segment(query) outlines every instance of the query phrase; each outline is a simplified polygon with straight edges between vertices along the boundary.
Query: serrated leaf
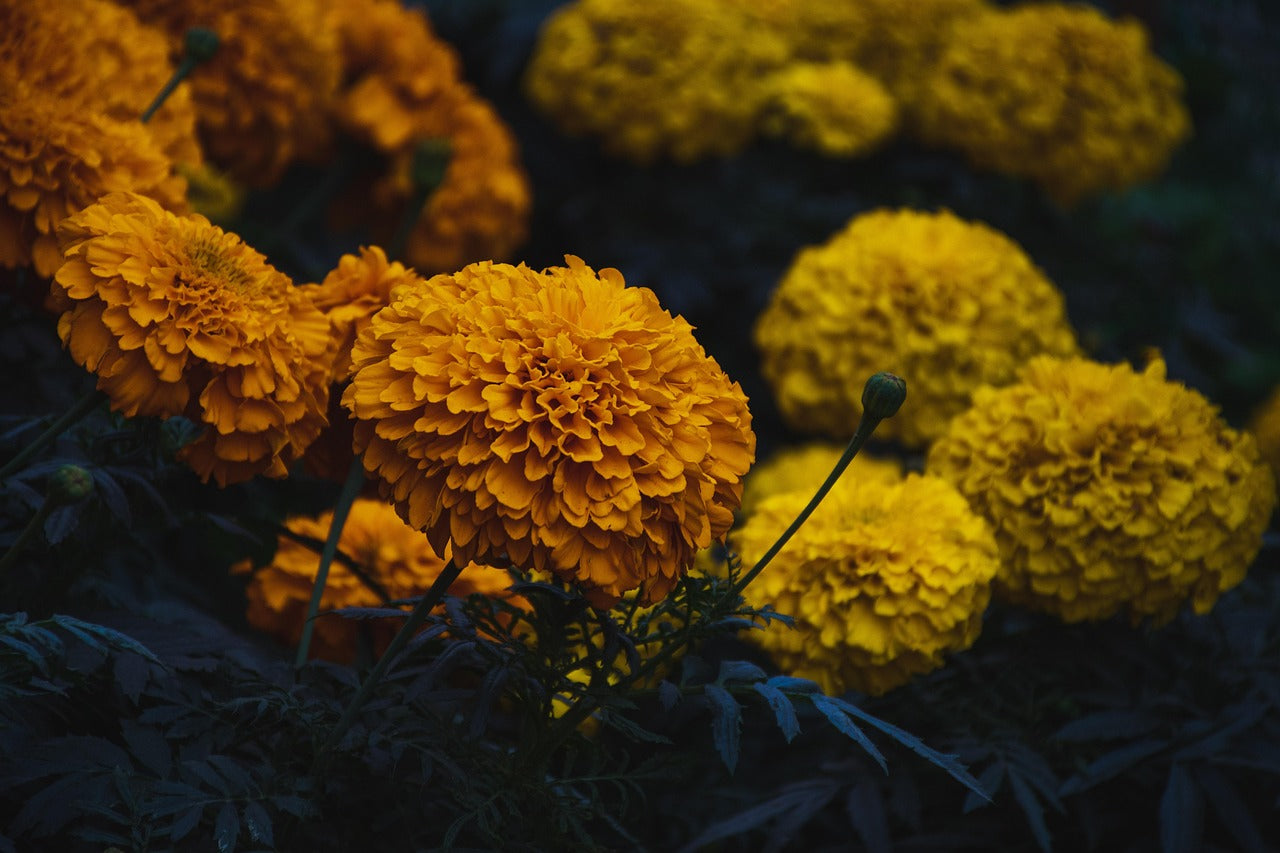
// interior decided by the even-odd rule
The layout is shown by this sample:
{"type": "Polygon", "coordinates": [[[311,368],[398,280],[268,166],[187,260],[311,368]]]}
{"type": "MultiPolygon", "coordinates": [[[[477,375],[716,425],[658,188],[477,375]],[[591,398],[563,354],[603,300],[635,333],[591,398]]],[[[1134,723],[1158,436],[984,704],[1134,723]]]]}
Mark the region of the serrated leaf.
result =
{"type": "Polygon", "coordinates": [[[273,826],[270,815],[261,803],[257,801],[249,801],[244,808],[244,820],[252,839],[269,847],[274,847],[273,826]]]}
{"type": "Polygon", "coordinates": [[[813,680],[780,675],[769,678],[765,683],[774,688],[789,693],[821,693],[821,687],[813,680]]]}
{"type": "Polygon", "coordinates": [[[82,504],[72,504],[58,507],[52,510],[45,520],[43,527],[44,536],[48,544],[56,545],[66,540],[75,529],[79,522],[82,508],[82,504]]]}
{"type": "Polygon", "coordinates": [[[995,760],[976,778],[986,795],[981,797],[977,792],[971,791],[967,794],[963,807],[963,813],[967,814],[976,809],[991,803],[994,796],[999,790],[1005,776],[1005,767],[1003,761],[995,760]]]}
{"type": "Polygon", "coordinates": [[[118,631],[61,614],[56,614],[49,618],[55,624],[92,646],[101,647],[102,642],[114,647],[130,651],[159,666],[164,665],[150,650],[132,638],[118,631]]]}
{"type": "Polygon", "coordinates": [[[223,804],[215,820],[214,831],[214,839],[220,853],[234,853],[236,846],[236,841],[240,832],[240,820],[236,808],[231,802],[223,804]]]}
{"type": "Polygon", "coordinates": [[[673,683],[664,679],[658,684],[657,693],[659,702],[666,712],[672,710],[679,701],[681,697],[680,689],[673,683]]]}
{"type": "Polygon", "coordinates": [[[677,853],[693,853],[704,850],[713,843],[757,829],[770,820],[787,813],[812,799],[815,785],[830,785],[826,779],[818,782],[804,782],[786,787],[774,798],[706,826],[697,836],[680,849],[677,853]]]}
{"type": "Polygon", "coordinates": [[[707,684],[704,689],[712,710],[712,724],[713,742],[724,764],[731,774],[734,772],[739,755],[739,745],[741,718],[741,706],[729,691],[717,685],[707,684]]]}
{"type": "Polygon", "coordinates": [[[317,807],[311,801],[295,795],[279,795],[272,798],[272,802],[279,809],[298,818],[310,818],[318,813],[317,807]]]}
{"type": "Polygon", "coordinates": [[[136,705],[149,680],[150,674],[150,667],[147,661],[133,654],[123,653],[115,656],[113,668],[113,674],[118,687],[123,695],[136,705]]]}
{"type": "Polygon", "coordinates": [[[1167,741],[1160,739],[1145,739],[1118,749],[1099,758],[1089,764],[1083,772],[1067,779],[1059,792],[1059,796],[1068,796],[1080,792],[1111,779],[1145,759],[1159,752],[1167,747],[1167,741]]]}
{"type": "Polygon", "coordinates": [[[1051,837],[1044,819],[1043,808],[1032,790],[1025,780],[1013,768],[1009,768],[1008,773],[1009,782],[1015,799],[1027,820],[1028,824],[1039,847],[1045,853],[1050,853],[1052,846],[1051,837]]]}
{"type": "Polygon", "coordinates": [[[731,681],[740,681],[755,682],[767,678],[767,673],[756,664],[746,661],[722,661],[716,680],[716,684],[724,684],[731,681]]]}
{"type": "Polygon", "coordinates": [[[102,470],[97,468],[91,468],[90,473],[97,490],[98,495],[111,513],[126,529],[132,526],[132,516],[127,497],[123,490],[113,477],[102,470]]]}
{"type": "Polygon", "coordinates": [[[663,744],[672,744],[671,740],[665,736],[646,729],[621,714],[611,711],[606,711],[601,714],[602,723],[618,731],[632,741],[663,744]]]}
{"type": "Polygon", "coordinates": [[[1193,853],[1202,849],[1203,823],[1203,800],[1190,774],[1182,763],[1173,763],[1159,806],[1161,853],[1193,853]]]}
{"type": "Polygon", "coordinates": [[[764,698],[774,713],[777,724],[787,742],[790,743],[801,730],[796,712],[789,696],[766,681],[752,684],[752,688],[764,698]]]}
{"type": "Polygon", "coordinates": [[[804,825],[831,802],[841,787],[835,780],[829,779],[803,783],[809,795],[798,802],[795,807],[779,816],[769,833],[768,843],[761,853],[778,853],[785,848],[804,825]]]}
{"type": "Polygon", "coordinates": [[[887,762],[876,746],[845,712],[841,706],[847,704],[818,692],[808,697],[816,709],[839,731],[859,744],[878,764],[884,772],[888,773],[887,762]]]}

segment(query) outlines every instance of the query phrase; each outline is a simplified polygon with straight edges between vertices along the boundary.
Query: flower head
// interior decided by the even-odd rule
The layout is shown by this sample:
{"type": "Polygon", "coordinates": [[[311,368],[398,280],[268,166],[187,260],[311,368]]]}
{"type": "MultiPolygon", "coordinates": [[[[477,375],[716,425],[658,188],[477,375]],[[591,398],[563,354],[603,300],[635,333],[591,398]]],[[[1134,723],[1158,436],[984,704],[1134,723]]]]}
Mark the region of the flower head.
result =
{"type": "MultiPolygon", "coordinates": [[[[800,492],[810,498],[831,472],[843,453],[845,447],[835,444],[817,442],[779,450],[752,468],[745,481],[741,512],[747,518],[762,500],[777,494],[800,492]]],[[[903,478],[902,465],[892,460],[871,458],[863,452],[854,457],[841,478],[859,481],[866,479],[894,481],[903,478]]]]}
{"type": "MultiPolygon", "coordinates": [[[[316,620],[312,656],[335,661],[351,661],[359,632],[356,622],[327,612],[344,607],[374,607],[425,593],[443,569],[446,562],[432,550],[424,535],[406,525],[386,502],[361,497],[353,503],[338,544],[339,559],[332,564],[320,604],[320,617],[316,620]]],[[[294,537],[303,537],[322,543],[327,536],[334,512],[329,511],[316,518],[301,516],[290,518],[285,525],[293,536],[280,535],[273,561],[255,572],[249,560],[233,566],[233,573],[253,575],[246,590],[248,602],[247,615],[249,623],[291,645],[298,644],[320,560],[318,551],[294,537]]],[[[475,593],[505,597],[511,579],[506,571],[473,564],[465,568],[447,592],[461,598],[475,593]]],[[[390,643],[392,626],[384,619],[372,623],[377,647],[390,643]]]]}
{"type": "Polygon", "coordinates": [[[128,416],[185,416],[206,428],[181,454],[203,479],[214,478],[221,486],[263,473],[279,478],[323,428],[333,350],[327,318],[261,255],[198,215],[181,217],[164,210],[155,201],[133,193],[114,193],[63,221],[58,230],[66,261],[56,272],[52,291],[66,308],[59,319],[58,332],[75,361],[98,375],[98,388],[109,396],[112,408],[128,416]]]}
{"type": "Polygon", "coordinates": [[[888,138],[896,128],[898,115],[897,105],[881,84],[861,70],[846,62],[835,61],[823,63],[792,63],[765,78],[761,125],[764,133],[789,139],[793,144],[831,156],[852,157],[868,153],[888,138]]]}
{"type": "MultiPolygon", "coordinates": [[[[958,491],[939,478],[909,474],[904,480],[842,477],[793,539],[743,592],[746,602],[756,607],[768,605],[794,618],[794,628],[777,622],[747,635],[767,650],[786,673],[815,680],[831,695],[854,689],[878,695],[943,665],[943,655],[969,647],[978,636],[999,560],[996,542],[986,522],[971,511],[958,491]]],[[[747,566],[756,562],[806,505],[811,494],[792,491],[764,498],[730,540],[747,566]]]]}
{"type": "Polygon", "coordinates": [[[1248,425],[1249,431],[1254,435],[1261,453],[1276,475],[1280,478],[1280,387],[1277,387],[1254,411],[1248,425]]]}
{"type": "Polygon", "coordinates": [[[643,163],[666,157],[686,163],[711,155],[735,154],[755,135],[760,96],[759,77],[785,64],[788,46],[773,29],[751,26],[748,19],[719,0],[650,0],[641,4],[624,0],[580,0],[556,11],[544,24],[527,71],[526,88],[534,103],[570,133],[599,135],[608,152],[643,163]]]}
{"type": "Polygon", "coordinates": [[[640,588],[644,603],[662,598],[686,571],[698,549],[725,535],[755,448],[745,396],[695,341],[690,325],[662,310],[651,290],[627,287],[617,270],[594,271],[570,255],[566,266],[541,271],[484,261],[394,292],[391,302],[358,337],[352,354],[356,372],[342,400],[356,418],[356,448],[407,522],[425,531],[439,550],[451,543],[456,558],[491,563],[507,560],[524,569],[546,571],[579,585],[594,606],[611,606],[628,590],[640,588]]]}
{"type": "Polygon", "coordinates": [[[232,4],[218,0],[126,0],[142,20],[167,32],[171,58],[182,55],[188,28],[203,27],[219,36],[218,51],[191,78],[201,138],[211,159],[237,179],[255,187],[274,183],[288,165],[298,160],[314,160],[326,153],[331,137],[329,110],[340,76],[340,53],[333,13],[322,0],[241,0],[232,4]]]}
{"type": "Polygon", "coordinates": [[[934,143],[957,147],[979,166],[1031,178],[1061,203],[1070,204],[1089,194],[1120,189],[1151,179],[1163,170],[1175,147],[1190,133],[1179,74],[1150,51],[1146,31],[1134,20],[1112,21],[1096,10],[1081,4],[1038,3],[1007,10],[994,10],[961,22],[920,90],[919,116],[922,135],[934,143]]]}
{"type": "Polygon", "coordinates": [[[1274,479],[1250,435],[1230,429],[1201,395],[1165,378],[1165,364],[1156,358],[1143,372],[1076,359],[1036,358],[1023,369],[1018,384],[976,391],[971,409],[955,419],[929,452],[926,470],[953,482],[995,529],[1004,564],[996,582],[998,594],[1012,602],[1055,614],[1067,622],[1102,619],[1123,611],[1133,619],[1170,619],[1188,598],[1198,613],[1208,612],[1222,592],[1241,582],[1255,554],[1276,500],[1274,479]]]}
{"type": "Polygon", "coordinates": [[[763,355],[763,370],[787,419],[799,427],[821,430],[835,437],[850,437],[858,421],[863,378],[885,368],[904,377],[912,389],[899,413],[880,425],[878,434],[920,447],[942,432],[950,418],[967,408],[971,392],[981,384],[1007,385],[1025,359],[1038,354],[1070,355],[1077,351],[1074,336],[1065,317],[1062,296],[1012,240],[985,225],[964,221],[950,213],[881,210],[860,215],[824,245],[801,251],[756,324],[755,340],[763,355]]]}

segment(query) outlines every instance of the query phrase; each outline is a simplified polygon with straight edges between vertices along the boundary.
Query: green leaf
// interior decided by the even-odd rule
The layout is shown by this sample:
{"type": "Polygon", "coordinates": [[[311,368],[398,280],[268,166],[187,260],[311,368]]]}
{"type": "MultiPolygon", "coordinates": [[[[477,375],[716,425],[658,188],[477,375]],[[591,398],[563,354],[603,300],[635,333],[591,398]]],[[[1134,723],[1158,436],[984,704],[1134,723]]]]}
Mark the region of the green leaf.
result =
{"type": "Polygon", "coordinates": [[[742,681],[755,682],[766,678],[767,674],[759,666],[747,661],[722,661],[715,683],[722,685],[730,681],[742,681]]]}
{"type": "Polygon", "coordinates": [[[605,711],[600,715],[602,723],[618,731],[629,739],[635,742],[641,742],[665,744],[673,744],[669,738],[644,728],[622,715],[613,711],[605,711]]]}
{"type": "Polygon", "coordinates": [[[1043,808],[1032,789],[1016,770],[1012,766],[1007,774],[1014,797],[1025,816],[1039,847],[1045,853],[1049,853],[1052,849],[1052,843],[1050,834],[1044,820],[1043,808]]]}
{"type": "Polygon", "coordinates": [[[244,819],[252,839],[270,847],[274,847],[273,827],[270,815],[260,802],[250,801],[244,806],[244,819]]]}
{"type": "Polygon", "coordinates": [[[887,775],[888,770],[887,763],[880,751],[842,709],[840,700],[818,693],[808,697],[815,706],[835,728],[859,744],[879,765],[887,775]]]}
{"type": "Polygon", "coordinates": [[[760,682],[752,685],[752,689],[764,697],[766,701],[774,712],[777,724],[785,739],[789,744],[800,731],[799,721],[790,697],[785,693],[767,682],[760,682]]]}
{"type": "Polygon", "coordinates": [[[240,820],[234,804],[228,802],[223,804],[215,820],[214,831],[214,838],[220,853],[233,853],[236,849],[236,842],[240,832],[240,820]]]}
{"type": "Polygon", "coordinates": [[[1203,800],[1188,770],[1180,763],[1173,763],[1159,806],[1161,853],[1193,853],[1202,849],[1203,833],[1203,800]]]}
{"type": "Polygon", "coordinates": [[[741,706],[728,690],[714,684],[706,684],[705,694],[710,703],[712,711],[712,728],[714,744],[729,772],[734,773],[739,755],[739,744],[741,720],[741,706]]]}

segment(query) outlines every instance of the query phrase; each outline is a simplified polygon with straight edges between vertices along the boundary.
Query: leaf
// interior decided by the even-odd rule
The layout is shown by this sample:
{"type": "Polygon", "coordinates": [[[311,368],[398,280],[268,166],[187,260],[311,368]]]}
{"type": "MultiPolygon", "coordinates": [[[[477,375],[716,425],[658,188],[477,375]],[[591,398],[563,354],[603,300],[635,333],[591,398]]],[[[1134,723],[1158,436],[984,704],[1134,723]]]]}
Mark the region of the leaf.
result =
{"type": "Polygon", "coordinates": [[[56,545],[66,540],[75,529],[80,519],[82,505],[78,504],[59,506],[51,511],[45,520],[43,527],[45,538],[48,544],[56,545]]]}
{"type": "Polygon", "coordinates": [[[140,725],[135,720],[123,719],[120,724],[122,736],[131,753],[145,767],[161,779],[168,775],[172,759],[170,747],[163,735],[154,729],[140,725]]]}
{"type": "Polygon", "coordinates": [[[1237,842],[1244,853],[1267,853],[1271,848],[1265,843],[1256,823],[1243,803],[1238,791],[1229,778],[1215,768],[1207,765],[1198,765],[1195,770],[1195,779],[1221,821],[1237,842]]]}
{"type": "Polygon", "coordinates": [[[281,810],[298,818],[310,818],[318,814],[318,810],[314,803],[302,797],[294,795],[280,795],[273,797],[273,804],[281,810]]]}
{"type": "Polygon", "coordinates": [[[159,666],[164,665],[152,652],[132,638],[118,631],[102,626],[80,620],[70,616],[55,614],[49,620],[93,647],[100,648],[102,642],[114,647],[130,651],[159,666]]]}
{"type": "Polygon", "coordinates": [[[136,705],[150,677],[150,667],[147,661],[135,655],[126,653],[117,655],[114,660],[113,673],[115,680],[123,695],[136,705]]]}
{"type": "Polygon", "coordinates": [[[777,853],[786,847],[796,833],[832,800],[841,787],[835,780],[815,781],[811,783],[804,783],[810,790],[809,796],[800,801],[794,808],[780,815],[769,835],[769,842],[765,847],[763,853],[777,853]]]}
{"type": "Polygon", "coordinates": [[[204,802],[194,806],[189,807],[187,811],[171,825],[169,832],[170,840],[176,843],[189,834],[199,823],[203,815],[205,806],[204,802]]]}
{"type": "Polygon", "coordinates": [[[38,837],[51,835],[61,830],[78,817],[86,804],[103,802],[109,798],[109,787],[107,779],[99,774],[70,773],[42,788],[29,796],[6,830],[17,836],[29,834],[38,837]]]}
{"type": "Polygon", "coordinates": [[[934,764],[971,790],[977,793],[985,799],[989,799],[977,781],[957,759],[956,756],[942,753],[927,746],[917,737],[875,716],[852,704],[839,699],[832,699],[847,713],[884,733],[902,745],[934,764]]]}
{"type": "Polygon", "coordinates": [[[712,843],[743,834],[758,828],[770,820],[802,806],[813,798],[816,787],[826,787],[830,784],[828,780],[802,782],[787,786],[774,798],[706,826],[697,836],[680,849],[677,853],[696,853],[705,849],[712,843]]]}
{"type": "Polygon", "coordinates": [[[734,772],[739,754],[739,743],[741,719],[741,706],[728,690],[714,684],[706,684],[705,694],[711,704],[713,741],[718,752],[730,774],[734,772]]]}
{"type": "Polygon", "coordinates": [[[615,729],[634,742],[642,742],[664,744],[674,743],[667,737],[644,728],[621,714],[614,711],[606,711],[601,714],[601,719],[604,724],[615,729]]]}
{"type": "Polygon", "coordinates": [[[132,516],[127,498],[123,490],[113,477],[100,469],[91,468],[90,473],[96,487],[98,495],[111,513],[126,530],[132,526],[132,516]]]}
{"type": "Polygon", "coordinates": [[[850,791],[846,800],[846,810],[854,829],[869,853],[892,853],[892,844],[889,832],[885,804],[878,787],[868,779],[864,778],[857,782],[850,791]]]}
{"type": "Polygon", "coordinates": [[[808,696],[810,700],[835,728],[859,744],[879,765],[884,772],[888,773],[887,763],[882,754],[861,729],[851,720],[841,706],[848,704],[819,693],[808,696]]]}
{"type": "Polygon", "coordinates": [[[1144,739],[1116,750],[1097,759],[1087,766],[1083,772],[1066,780],[1059,792],[1059,796],[1068,796],[1085,790],[1110,779],[1166,748],[1168,742],[1163,739],[1144,739]]]}
{"type": "Polygon", "coordinates": [[[789,744],[801,730],[796,712],[789,696],[777,688],[767,682],[759,682],[752,685],[752,689],[763,696],[774,713],[778,727],[789,744]]]}
{"type": "Polygon", "coordinates": [[[664,679],[659,684],[657,690],[658,699],[664,710],[668,711],[672,710],[679,701],[681,697],[680,689],[673,683],[664,679]]]}
{"type": "Polygon", "coordinates": [[[1003,781],[1005,773],[1005,766],[1003,761],[995,760],[976,778],[985,793],[986,797],[980,796],[977,792],[971,791],[966,795],[963,807],[963,813],[967,814],[976,809],[991,803],[994,796],[999,790],[1003,781]]]}
{"type": "Polygon", "coordinates": [[[1035,794],[1021,775],[1012,768],[1009,768],[1008,777],[1014,797],[1025,816],[1040,849],[1046,853],[1050,853],[1052,846],[1051,836],[1045,823],[1043,809],[1035,794]]]}
{"type": "Polygon", "coordinates": [[[767,678],[767,673],[757,665],[747,661],[722,661],[715,683],[722,685],[730,681],[742,681],[755,682],[767,678]]]}
{"type": "Polygon", "coordinates": [[[215,821],[214,832],[214,838],[220,853],[233,853],[236,849],[236,843],[240,830],[240,820],[235,807],[231,802],[223,803],[215,821]]]}
{"type": "Polygon", "coordinates": [[[1193,853],[1202,849],[1203,831],[1203,800],[1189,772],[1182,763],[1173,763],[1159,806],[1161,853],[1193,853]]]}
{"type": "Polygon", "coordinates": [[[1155,723],[1147,714],[1129,710],[1115,710],[1091,714],[1068,723],[1051,735],[1051,739],[1070,742],[1084,742],[1105,740],[1130,739],[1137,736],[1150,734],[1155,727],[1155,723]]]}
{"type": "Polygon", "coordinates": [[[252,839],[270,847],[274,847],[273,827],[270,815],[261,803],[257,801],[249,801],[244,808],[244,819],[252,839]]]}
{"type": "Polygon", "coordinates": [[[789,693],[801,693],[805,694],[822,692],[820,686],[812,680],[781,675],[769,678],[765,683],[774,688],[789,693]]]}

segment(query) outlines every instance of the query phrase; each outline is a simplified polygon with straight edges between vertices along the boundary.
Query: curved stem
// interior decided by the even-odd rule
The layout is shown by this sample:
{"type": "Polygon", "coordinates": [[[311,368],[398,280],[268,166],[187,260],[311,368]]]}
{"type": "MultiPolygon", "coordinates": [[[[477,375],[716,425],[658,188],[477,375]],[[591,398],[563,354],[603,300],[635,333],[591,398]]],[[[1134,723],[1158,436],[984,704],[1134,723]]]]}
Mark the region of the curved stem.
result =
{"type": "Polygon", "coordinates": [[[366,478],[362,458],[357,454],[352,462],[335,506],[327,537],[320,555],[320,560],[305,618],[295,660],[295,667],[302,667],[307,661],[315,622],[331,565],[336,555],[341,534],[350,510],[359,491],[366,478]]]}
{"type": "Polygon", "coordinates": [[[106,399],[106,395],[95,389],[85,395],[44,430],[33,442],[29,444],[0,469],[0,482],[23,467],[29,460],[53,442],[70,427],[88,414],[106,399]]]}
{"type": "Polygon", "coordinates": [[[17,557],[48,518],[55,505],[53,501],[46,499],[21,532],[16,540],[0,559],[0,577],[4,576],[16,561],[17,557]]]}

